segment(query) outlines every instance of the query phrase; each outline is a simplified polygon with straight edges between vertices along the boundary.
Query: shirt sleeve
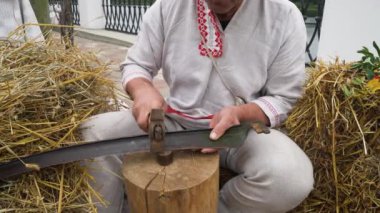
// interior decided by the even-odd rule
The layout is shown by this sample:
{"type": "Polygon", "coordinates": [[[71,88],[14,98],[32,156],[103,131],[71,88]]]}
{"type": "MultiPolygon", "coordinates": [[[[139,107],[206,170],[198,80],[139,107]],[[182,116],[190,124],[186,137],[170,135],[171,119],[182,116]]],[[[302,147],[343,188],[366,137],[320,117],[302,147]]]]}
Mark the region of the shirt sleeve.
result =
{"type": "Polygon", "coordinates": [[[140,30],[138,34],[137,40],[133,46],[129,50],[125,61],[121,64],[120,68],[122,71],[122,83],[124,89],[128,82],[133,79],[141,77],[147,79],[151,81],[161,67],[162,52],[164,40],[164,33],[163,29],[162,18],[161,1],[157,0],[147,11],[144,15],[140,30]]]}
{"type": "Polygon", "coordinates": [[[287,18],[285,31],[282,44],[275,58],[269,68],[268,73],[268,78],[266,83],[261,91],[262,96],[252,102],[257,104],[263,111],[269,119],[271,127],[279,126],[287,117],[287,113],[292,109],[298,98],[301,97],[305,80],[305,60],[306,38],[307,38],[305,24],[302,15],[298,9],[294,6],[290,11],[287,18]]]}

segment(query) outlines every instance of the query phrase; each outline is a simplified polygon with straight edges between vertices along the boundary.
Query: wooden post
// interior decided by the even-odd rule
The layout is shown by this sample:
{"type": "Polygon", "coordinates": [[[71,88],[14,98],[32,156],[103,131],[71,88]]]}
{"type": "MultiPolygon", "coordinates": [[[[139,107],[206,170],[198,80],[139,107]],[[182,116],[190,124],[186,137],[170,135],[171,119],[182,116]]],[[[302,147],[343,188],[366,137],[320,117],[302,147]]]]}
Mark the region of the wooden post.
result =
{"type": "Polygon", "coordinates": [[[124,164],[123,173],[129,206],[132,213],[182,213],[217,212],[219,181],[219,154],[202,154],[198,152],[188,151],[180,151],[174,153],[174,158],[173,163],[167,166],[160,166],[156,161],[155,155],[150,153],[143,153],[128,155],[124,158],[124,164]]]}

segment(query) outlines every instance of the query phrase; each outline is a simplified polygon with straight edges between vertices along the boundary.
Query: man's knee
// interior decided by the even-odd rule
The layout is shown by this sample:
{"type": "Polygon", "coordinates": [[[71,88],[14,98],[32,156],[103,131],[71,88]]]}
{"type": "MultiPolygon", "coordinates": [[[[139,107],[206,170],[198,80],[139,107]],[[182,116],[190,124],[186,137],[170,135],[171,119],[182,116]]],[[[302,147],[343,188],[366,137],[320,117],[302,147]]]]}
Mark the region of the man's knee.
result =
{"type": "Polygon", "coordinates": [[[259,169],[252,168],[247,170],[243,175],[245,180],[251,188],[252,191],[257,190],[258,185],[262,186],[263,193],[260,195],[264,202],[263,204],[268,206],[267,212],[285,212],[294,208],[302,202],[306,198],[313,188],[314,181],[313,174],[313,169],[309,159],[305,156],[304,158],[298,158],[290,156],[287,159],[283,157],[276,158],[276,156],[271,156],[273,157],[263,162],[263,166],[259,169]]]}
{"type": "Polygon", "coordinates": [[[285,212],[295,207],[303,201],[308,195],[312,189],[314,181],[312,164],[309,159],[301,149],[290,139],[283,134],[277,131],[272,131],[271,135],[264,135],[250,134],[250,137],[244,146],[233,152],[229,158],[228,163],[234,170],[242,174],[231,180],[222,191],[223,197],[229,207],[239,209],[246,209],[239,212],[285,212]]]}
{"type": "Polygon", "coordinates": [[[82,134],[85,141],[94,141],[110,139],[133,136],[138,135],[145,134],[138,126],[135,121],[130,111],[129,110],[123,111],[110,112],[102,114],[96,115],[90,118],[86,122],[81,125],[82,134]]]}
{"type": "Polygon", "coordinates": [[[277,208],[286,211],[292,209],[298,205],[306,198],[313,188],[314,180],[313,175],[313,171],[312,166],[308,158],[302,159],[298,159],[293,158],[288,160],[276,160],[272,161],[270,175],[269,175],[272,182],[270,187],[273,191],[272,195],[276,198],[277,202],[274,202],[274,205],[278,204],[277,208]]]}

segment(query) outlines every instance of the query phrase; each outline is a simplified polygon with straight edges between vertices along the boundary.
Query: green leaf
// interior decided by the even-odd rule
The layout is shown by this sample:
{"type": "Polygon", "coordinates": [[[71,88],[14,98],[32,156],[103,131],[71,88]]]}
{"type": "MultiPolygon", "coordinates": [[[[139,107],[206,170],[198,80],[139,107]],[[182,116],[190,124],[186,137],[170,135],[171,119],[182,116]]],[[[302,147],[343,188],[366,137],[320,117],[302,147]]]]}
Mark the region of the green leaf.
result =
{"type": "Polygon", "coordinates": [[[358,51],[358,53],[360,53],[367,57],[370,55],[371,55],[371,54],[368,49],[369,48],[363,47],[363,49],[358,51]]]}
{"type": "Polygon", "coordinates": [[[355,85],[359,85],[359,86],[363,85],[363,84],[365,80],[363,77],[356,77],[352,79],[352,83],[355,85]]]}
{"type": "Polygon", "coordinates": [[[374,70],[370,69],[367,69],[366,72],[367,79],[369,79],[369,80],[374,78],[375,72],[374,74],[374,70]]]}
{"type": "Polygon", "coordinates": [[[375,71],[380,69],[380,49],[374,40],[373,45],[379,57],[372,53],[367,47],[363,47],[362,49],[357,52],[363,55],[362,56],[361,61],[359,61],[353,64],[352,68],[357,69],[365,73],[366,77],[369,80],[375,77],[375,71]]]}
{"type": "Polygon", "coordinates": [[[357,62],[355,62],[352,66],[353,69],[360,69],[361,67],[361,63],[357,62]]]}
{"type": "Polygon", "coordinates": [[[378,45],[377,45],[375,41],[373,41],[373,45],[376,50],[379,57],[380,57],[380,49],[378,45]]]}
{"type": "Polygon", "coordinates": [[[346,97],[350,97],[352,94],[350,90],[348,89],[346,85],[342,85],[342,87],[341,87],[343,92],[346,97]]]}
{"type": "Polygon", "coordinates": [[[366,58],[363,62],[363,63],[368,64],[370,64],[372,67],[373,65],[371,58],[366,58]]]}

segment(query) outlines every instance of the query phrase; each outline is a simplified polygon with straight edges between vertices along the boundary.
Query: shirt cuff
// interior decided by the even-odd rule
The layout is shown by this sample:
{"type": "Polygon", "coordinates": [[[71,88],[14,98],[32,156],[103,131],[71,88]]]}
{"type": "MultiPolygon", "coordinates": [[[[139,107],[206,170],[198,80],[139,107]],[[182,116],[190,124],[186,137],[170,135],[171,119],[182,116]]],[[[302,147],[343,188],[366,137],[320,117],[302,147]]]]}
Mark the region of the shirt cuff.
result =
{"type": "Polygon", "coordinates": [[[272,102],[271,103],[270,97],[261,97],[253,101],[252,102],[258,105],[263,111],[268,118],[270,122],[270,127],[275,127],[281,124],[281,113],[279,113],[279,109],[278,111],[272,102]]]}
{"type": "Polygon", "coordinates": [[[144,78],[150,81],[152,81],[153,78],[152,77],[146,70],[141,67],[137,65],[132,64],[130,65],[124,66],[122,73],[122,85],[125,90],[127,83],[133,79],[138,78],[144,78]]]}

